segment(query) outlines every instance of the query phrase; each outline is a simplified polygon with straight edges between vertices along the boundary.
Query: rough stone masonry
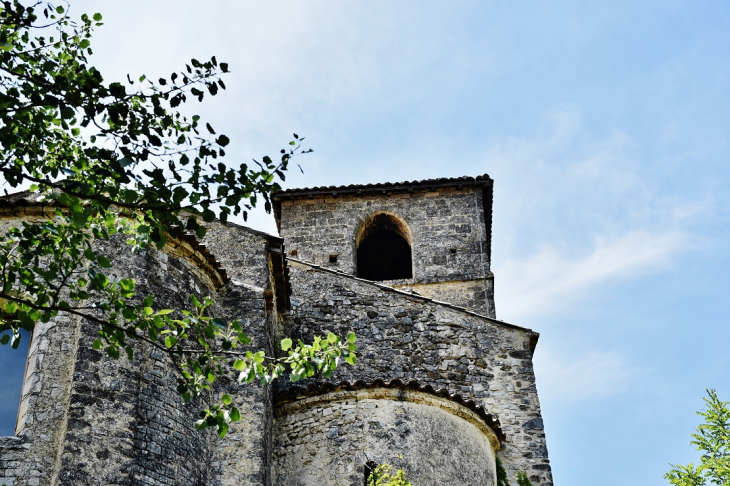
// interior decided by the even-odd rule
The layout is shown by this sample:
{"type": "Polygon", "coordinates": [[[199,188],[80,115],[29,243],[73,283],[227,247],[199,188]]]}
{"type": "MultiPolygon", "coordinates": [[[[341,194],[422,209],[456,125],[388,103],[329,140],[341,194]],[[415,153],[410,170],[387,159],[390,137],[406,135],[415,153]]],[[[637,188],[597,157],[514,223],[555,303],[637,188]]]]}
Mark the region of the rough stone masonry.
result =
{"type": "MultiPolygon", "coordinates": [[[[358,339],[358,362],[354,367],[342,366],[328,379],[320,377],[292,384],[282,381],[271,387],[243,386],[225,378],[216,382],[214,394],[230,393],[245,418],[233,426],[225,439],[192,428],[198,404],[184,405],[176,393],[173,366],[150,347],[138,344],[134,360],[111,361],[90,347],[95,331],[91,323],[64,315],[34,329],[14,437],[0,437],[0,485],[321,485],[364,486],[367,464],[388,463],[403,469],[414,485],[495,485],[495,458],[500,458],[514,485],[517,473],[525,471],[534,485],[553,485],[532,364],[538,333],[496,319],[491,264],[492,179],[486,176],[289,190],[274,195],[274,207],[281,238],[240,226],[212,224],[203,242],[188,236],[171,239],[164,249],[132,254],[120,238],[98,244],[115,257],[114,270],[120,275],[135,277],[140,288],[165,307],[186,307],[188,294],[213,297],[216,314],[244,321],[254,348],[277,352],[276,344],[286,335],[306,340],[315,334],[356,332],[358,339]]],[[[50,212],[26,193],[0,198],[0,230],[46,218],[50,212]]]]}

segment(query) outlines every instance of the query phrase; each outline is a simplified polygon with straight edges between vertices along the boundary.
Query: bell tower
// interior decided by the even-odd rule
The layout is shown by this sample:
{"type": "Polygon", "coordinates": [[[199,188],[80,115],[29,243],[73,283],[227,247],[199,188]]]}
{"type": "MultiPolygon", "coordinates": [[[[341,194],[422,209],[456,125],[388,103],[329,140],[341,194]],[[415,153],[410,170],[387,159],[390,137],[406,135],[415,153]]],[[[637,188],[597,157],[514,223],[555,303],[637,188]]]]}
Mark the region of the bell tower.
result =
{"type": "Polygon", "coordinates": [[[275,214],[280,235],[287,241],[288,256],[369,280],[382,282],[398,288],[406,288],[433,299],[466,308],[494,318],[494,279],[490,269],[493,181],[487,174],[476,177],[446,178],[408,182],[307,188],[281,191],[273,195],[275,214]]]}

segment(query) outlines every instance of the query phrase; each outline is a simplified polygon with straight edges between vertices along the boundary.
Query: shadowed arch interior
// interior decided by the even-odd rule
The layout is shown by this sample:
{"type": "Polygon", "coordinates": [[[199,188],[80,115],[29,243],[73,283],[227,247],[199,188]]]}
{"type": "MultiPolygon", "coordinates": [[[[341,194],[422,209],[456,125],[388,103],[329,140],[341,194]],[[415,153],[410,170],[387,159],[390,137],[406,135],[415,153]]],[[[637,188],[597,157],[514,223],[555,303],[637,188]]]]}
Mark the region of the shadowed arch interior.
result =
{"type": "Polygon", "coordinates": [[[357,256],[357,275],[362,278],[377,281],[403,279],[412,278],[412,259],[411,246],[407,238],[409,233],[404,222],[387,213],[380,213],[371,218],[364,226],[358,239],[357,256]]]}

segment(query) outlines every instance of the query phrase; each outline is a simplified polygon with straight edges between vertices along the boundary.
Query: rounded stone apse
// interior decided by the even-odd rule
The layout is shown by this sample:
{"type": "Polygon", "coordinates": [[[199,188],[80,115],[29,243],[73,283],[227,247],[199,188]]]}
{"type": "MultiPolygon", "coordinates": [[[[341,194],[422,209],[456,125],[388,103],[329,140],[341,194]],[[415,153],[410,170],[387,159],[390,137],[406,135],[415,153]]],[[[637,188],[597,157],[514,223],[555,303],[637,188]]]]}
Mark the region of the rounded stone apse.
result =
{"type": "Polygon", "coordinates": [[[495,485],[495,453],[500,448],[499,429],[493,430],[481,414],[466,405],[445,397],[410,389],[377,387],[368,389],[334,391],[278,404],[274,409],[274,460],[272,477],[277,486],[365,486],[366,466],[374,464],[390,464],[396,469],[403,469],[411,482],[417,486],[444,485],[456,486],[495,485]]]}

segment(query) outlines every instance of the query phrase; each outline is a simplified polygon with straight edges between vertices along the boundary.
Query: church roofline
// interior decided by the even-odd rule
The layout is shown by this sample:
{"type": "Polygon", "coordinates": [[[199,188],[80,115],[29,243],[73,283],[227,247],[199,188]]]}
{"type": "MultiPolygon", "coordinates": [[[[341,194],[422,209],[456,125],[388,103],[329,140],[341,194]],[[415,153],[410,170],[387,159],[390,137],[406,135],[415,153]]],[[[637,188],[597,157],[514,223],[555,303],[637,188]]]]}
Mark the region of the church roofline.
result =
{"type": "MultiPolygon", "coordinates": [[[[215,288],[220,288],[230,281],[226,270],[206,245],[200,241],[194,233],[179,230],[171,232],[167,245],[178,253],[190,259],[207,274],[215,288]]],[[[284,242],[281,237],[228,221],[226,225],[245,231],[267,240],[267,251],[280,257],[274,259],[275,272],[274,276],[277,281],[277,301],[280,306],[279,311],[283,312],[288,308],[291,291],[286,276],[288,272],[285,259],[282,259],[284,242]]],[[[0,196],[0,217],[7,216],[52,215],[55,206],[36,200],[38,194],[27,190],[0,196]]]]}
{"type": "Polygon", "coordinates": [[[530,342],[531,350],[533,354],[539,337],[539,333],[531,329],[516,325],[478,313],[463,307],[453,304],[436,300],[416,293],[399,289],[374,281],[363,279],[346,273],[331,269],[309,262],[301,260],[288,256],[287,260],[321,271],[359,282],[364,284],[371,285],[380,289],[399,294],[409,298],[428,302],[485,320],[498,325],[526,332],[530,335],[530,342]]]}
{"type": "Polygon", "coordinates": [[[491,261],[491,236],[493,193],[493,180],[487,173],[477,176],[465,176],[453,178],[444,178],[409,181],[391,183],[357,184],[338,186],[320,186],[308,188],[296,188],[279,191],[272,195],[273,209],[277,228],[281,233],[281,202],[285,200],[293,200],[318,197],[350,195],[358,196],[410,192],[417,190],[434,191],[440,188],[452,188],[461,189],[465,187],[474,187],[482,189],[484,218],[486,226],[486,255],[491,261]]]}
{"type": "Polygon", "coordinates": [[[390,192],[408,192],[418,189],[434,190],[440,188],[484,187],[491,185],[493,181],[489,175],[485,174],[474,177],[466,176],[451,178],[426,179],[418,181],[409,181],[390,183],[358,184],[338,186],[320,186],[308,188],[296,188],[279,191],[272,196],[273,200],[277,201],[317,196],[353,194],[357,195],[370,194],[380,194],[390,192]]]}
{"type": "Polygon", "coordinates": [[[506,436],[501,427],[499,419],[488,413],[484,407],[473,400],[468,400],[458,394],[452,394],[445,388],[435,388],[429,384],[422,384],[415,380],[405,381],[398,379],[388,380],[376,379],[371,382],[360,380],[352,382],[344,381],[337,383],[327,382],[311,383],[305,388],[301,386],[293,385],[284,391],[276,393],[274,397],[274,405],[278,406],[298,401],[302,399],[344,390],[349,391],[377,388],[387,388],[404,390],[408,389],[448,399],[465,407],[473,412],[482,419],[495,434],[501,443],[505,440],[506,436]]]}

